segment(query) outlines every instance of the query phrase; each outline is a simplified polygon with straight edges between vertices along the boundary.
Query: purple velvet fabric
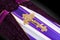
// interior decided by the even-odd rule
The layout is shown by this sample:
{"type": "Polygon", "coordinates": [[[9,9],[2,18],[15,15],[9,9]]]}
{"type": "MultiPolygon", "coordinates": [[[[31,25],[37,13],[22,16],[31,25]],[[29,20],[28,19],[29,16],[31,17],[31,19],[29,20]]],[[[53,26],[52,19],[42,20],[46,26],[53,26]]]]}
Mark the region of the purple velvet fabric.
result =
{"type": "MultiPolygon", "coordinates": [[[[17,2],[15,2],[15,0],[0,0],[0,8],[1,10],[0,10],[0,35],[1,35],[6,38],[6,40],[30,40],[22,28],[21,28],[21,26],[19,26],[19,24],[16,21],[13,16],[10,14],[10,12],[16,10],[17,8],[19,6],[17,2]],[[3,10],[5,10],[4,12],[3,10]],[[2,11],[3,11],[3,12],[2,11]],[[1,12],[2,12],[2,13],[1,12]]],[[[22,3],[22,0],[19,1],[22,3]]]]}
{"type": "Polygon", "coordinates": [[[8,13],[6,12],[10,12],[17,9],[19,5],[20,4],[29,0],[0,0],[0,24],[2,21],[8,13]]]}
{"type": "Polygon", "coordinates": [[[0,0],[0,9],[3,10],[5,9],[6,10],[10,12],[16,9],[17,9],[18,5],[19,6],[17,2],[14,0],[0,0]]]}
{"type": "Polygon", "coordinates": [[[11,14],[8,14],[5,18],[3,22],[1,23],[0,28],[0,35],[4,35],[2,36],[6,37],[7,40],[29,40],[29,39],[26,34],[23,30],[19,25],[11,14]]]}
{"type": "Polygon", "coordinates": [[[17,3],[20,4],[24,2],[30,1],[28,0],[16,0],[17,3]]]}
{"type": "Polygon", "coordinates": [[[0,17],[0,25],[2,23],[4,19],[9,13],[9,12],[5,10],[1,12],[0,17]]]}

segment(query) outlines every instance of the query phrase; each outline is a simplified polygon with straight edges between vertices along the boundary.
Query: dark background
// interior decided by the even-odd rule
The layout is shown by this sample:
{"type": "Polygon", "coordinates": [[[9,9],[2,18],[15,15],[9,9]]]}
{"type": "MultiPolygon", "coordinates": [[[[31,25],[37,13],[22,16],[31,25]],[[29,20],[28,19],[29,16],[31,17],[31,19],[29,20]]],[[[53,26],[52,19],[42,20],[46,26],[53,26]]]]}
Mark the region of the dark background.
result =
{"type": "Polygon", "coordinates": [[[39,5],[42,4],[43,5],[47,8],[53,12],[54,13],[49,13],[47,14],[52,15],[52,17],[56,19],[56,20],[60,22],[60,6],[59,8],[60,4],[59,6],[60,2],[60,1],[56,0],[51,1],[53,0],[30,0],[33,2],[39,5]]]}

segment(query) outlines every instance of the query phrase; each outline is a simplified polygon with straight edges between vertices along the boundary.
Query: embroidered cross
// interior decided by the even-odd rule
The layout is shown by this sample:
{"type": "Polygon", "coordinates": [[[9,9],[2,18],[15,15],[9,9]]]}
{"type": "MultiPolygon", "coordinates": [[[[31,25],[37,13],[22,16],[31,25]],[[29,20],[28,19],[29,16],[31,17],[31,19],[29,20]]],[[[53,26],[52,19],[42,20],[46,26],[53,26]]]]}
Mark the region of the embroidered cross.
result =
{"type": "Polygon", "coordinates": [[[41,24],[34,20],[32,19],[35,17],[34,14],[23,14],[24,22],[24,24],[29,24],[29,22],[31,22],[37,26],[37,27],[41,29],[42,32],[47,31],[46,25],[45,27],[44,24],[41,24]]]}

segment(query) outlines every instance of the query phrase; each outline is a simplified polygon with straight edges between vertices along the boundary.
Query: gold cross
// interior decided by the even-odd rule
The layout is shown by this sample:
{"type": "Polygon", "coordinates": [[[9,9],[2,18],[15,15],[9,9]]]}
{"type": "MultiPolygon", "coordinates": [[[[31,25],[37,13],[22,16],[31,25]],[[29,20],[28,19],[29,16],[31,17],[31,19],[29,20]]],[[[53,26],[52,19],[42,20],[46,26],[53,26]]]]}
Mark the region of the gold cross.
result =
{"type": "Polygon", "coordinates": [[[44,24],[41,24],[34,20],[32,19],[35,17],[34,14],[23,14],[24,22],[24,24],[29,24],[29,22],[31,22],[37,26],[39,29],[40,27],[42,32],[47,31],[46,25],[45,27],[44,24]]]}

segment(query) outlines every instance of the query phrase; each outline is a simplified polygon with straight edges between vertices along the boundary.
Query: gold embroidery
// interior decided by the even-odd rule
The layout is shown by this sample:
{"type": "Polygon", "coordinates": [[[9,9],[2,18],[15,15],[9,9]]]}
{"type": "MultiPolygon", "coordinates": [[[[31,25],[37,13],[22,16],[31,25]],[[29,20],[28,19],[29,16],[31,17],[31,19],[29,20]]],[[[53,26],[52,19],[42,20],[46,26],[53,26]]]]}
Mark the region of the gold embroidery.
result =
{"type": "Polygon", "coordinates": [[[23,14],[24,22],[24,24],[29,24],[30,21],[33,20],[34,16],[34,14],[23,14]]]}
{"type": "Polygon", "coordinates": [[[23,14],[24,22],[24,24],[29,24],[29,22],[31,22],[37,26],[39,29],[40,27],[42,32],[47,31],[46,25],[45,27],[44,24],[41,24],[34,20],[32,19],[35,17],[34,14],[23,14]]]}

